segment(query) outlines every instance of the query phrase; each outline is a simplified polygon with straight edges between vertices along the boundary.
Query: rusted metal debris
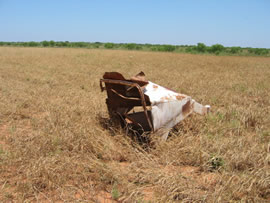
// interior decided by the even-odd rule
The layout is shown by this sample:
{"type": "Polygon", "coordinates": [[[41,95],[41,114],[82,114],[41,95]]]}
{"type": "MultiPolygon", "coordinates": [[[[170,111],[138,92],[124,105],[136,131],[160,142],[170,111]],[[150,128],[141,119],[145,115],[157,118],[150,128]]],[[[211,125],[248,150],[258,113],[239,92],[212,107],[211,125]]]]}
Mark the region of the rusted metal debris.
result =
{"type": "Polygon", "coordinates": [[[111,118],[119,118],[123,126],[127,125],[131,125],[139,127],[145,132],[154,132],[160,135],[165,139],[166,139],[171,128],[184,119],[193,112],[203,115],[208,113],[210,109],[209,105],[204,106],[198,103],[189,96],[185,95],[163,87],[145,79],[145,74],[141,72],[129,80],[125,79],[119,72],[105,72],[100,82],[101,91],[107,90],[107,97],[106,102],[109,114],[111,118]],[[104,82],[105,86],[102,86],[104,82]]]}

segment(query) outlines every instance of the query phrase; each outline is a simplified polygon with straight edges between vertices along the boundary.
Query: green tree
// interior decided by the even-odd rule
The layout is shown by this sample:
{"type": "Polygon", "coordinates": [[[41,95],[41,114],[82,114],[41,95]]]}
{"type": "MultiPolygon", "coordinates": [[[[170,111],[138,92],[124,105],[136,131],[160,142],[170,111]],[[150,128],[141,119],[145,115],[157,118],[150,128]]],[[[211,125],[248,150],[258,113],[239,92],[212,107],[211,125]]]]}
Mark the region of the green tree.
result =
{"type": "Polygon", "coordinates": [[[98,48],[102,45],[101,44],[100,42],[96,42],[94,43],[93,44],[93,48],[98,48]]]}
{"type": "Polygon", "coordinates": [[[188,46],[185,48],[185,52],[190,53],[194,52],[195,49],[196,51],[196,47],[192,46],[188,46]]]}
{"type": "Polygon", "coordinates": [[[213,46],[209,47],[208,51],[211,53],[219,54],[221,52],[225,50],[225,47],[223,45],[219,44],[214,44],[216,45],[211,45],[213,46]]]}
{"type": "Polygon", "coordinates": [[[41,43],[43,47],[47,47],[51,44],[47,41],[42,41],[41,43]]]}
{"type": "Polygon", "coordinates": [[[172,45],[158,45],[158,46],[157,50],[160,51],[169,52],[173,52],[174,51],[176,47],[172,45]]]}
{"type": "Polygon", "coordinates": [[[83,42],[73,42],[73,47],[87,47],[87,43],[83,42]]]}
{"type": "Polygon", "coordinates": [[[267,49],[261,48],[255,48],[254,53],[257,55],[267,55],[269,52],[267,49]]]}
{"type": "Polygon", "coordinates": [[[151,51],[157,51],[158,50],[156,46],[151,46],[151,51]]]}
{"type": "Polygon", "coordinates": [[[28,41],[28,46],[32,47],[36,47],[40,44],[38,42],[30,41],[29,43],[28,41]]]}
{"type": "Polygon", "coordinates": [[[242,52],[242,51],[241,47],[231,47],[229,52],[233,54],[236,54],[242,52]]]}
{"type": "Polygon", "coordinates": [[[112,43],[105,43],[104,47],[107,49],[111,49],[114,48],[114,44],[112,43]]]}
{"type": "Polygon", "coordinates": [[[196,49],[198,52],[202,52],[203,53],[207,51],[207,46],[203,43],[198,43],[196,49]]]}
{"type": "Polygon", "coordinates": [[[55,45],[55,43],[52,39],[50,42],[49,40],[49,45],[50,47],[54,47],[55,45]]]}
{"type": "Polygon", "coordinates": [[[270,52],[269,51],[268,49],[260,48],[248,48],[248,52],[251,54],[258,55],[266,55],[270,52]]]}
{"type": "Polygon", "coordinates": [[[124,47],[128,49],[129,50],[134,50],[136,48],[136,44],[134,43],[128,43],[127,45],[126,43],[124,47]]]}

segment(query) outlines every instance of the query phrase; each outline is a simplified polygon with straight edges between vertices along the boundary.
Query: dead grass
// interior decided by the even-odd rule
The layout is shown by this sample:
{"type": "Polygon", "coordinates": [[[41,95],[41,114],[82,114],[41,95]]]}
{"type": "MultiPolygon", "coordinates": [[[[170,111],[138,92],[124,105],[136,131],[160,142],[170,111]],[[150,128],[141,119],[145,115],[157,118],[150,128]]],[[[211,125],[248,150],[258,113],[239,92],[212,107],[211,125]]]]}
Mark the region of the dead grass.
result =
{"type": "Polygon", "coordinates": [[[50,48],[8,48],[0,47],[0,202],[16,201],[69,202],[109,202],[113,201],[136,202],[173,202],[177,201],[190,202],[219,202],[240,201],[269,202],[270,196],[270,59],[261,57],[208,56],[170,53],[50,48]],[[153,134],[151,147],[145,148],[125,135],[123,131],[108,120],[105,103],[105,94],[101,93],[99,87],[99,80],[105,71],[119,71],[129,77],[143,70],[149,80],[183,93],[190,95],[198,101],[212,106],[212,113],[205,117],[193,115],[174,128],[168,142],[161,142],[153,134]]]}

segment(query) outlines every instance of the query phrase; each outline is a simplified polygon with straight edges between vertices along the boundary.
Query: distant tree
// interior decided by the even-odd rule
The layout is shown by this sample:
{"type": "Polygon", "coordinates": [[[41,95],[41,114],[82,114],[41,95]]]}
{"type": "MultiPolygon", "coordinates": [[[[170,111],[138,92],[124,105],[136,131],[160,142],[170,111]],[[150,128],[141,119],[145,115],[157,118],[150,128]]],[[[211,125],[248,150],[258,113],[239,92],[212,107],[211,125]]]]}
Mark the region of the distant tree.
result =
{"type": "Polygon", "coordinates": [[[85,42],[75,42],[73,43],[74,47],[82,47],[80,48],[84,47],[87,47],[88,44],[85,42]]]}
{"type": "Polygon", "coordinates": [[[203,43],[198,43],[196,48],[195,48],[198,52],[202,52],[203,53],[207,51],[207,46],[203,43]]]}
{"type": "Polygon", "coordinates": [[[158,50],[156,46],[152,45],[151,47],[151,51],[157,51],[158,50]]]}
{"type": "Polygon", "coordinates": [[[229,52],[233,54],[236,54],[242,52],[242,51],[241,47],[231,47],[229,52]]]}
{"type": "Polygon", "coordinates": [[[21,46],[23,47],[27,47],[28,46],[28,42],[21,42],[21,46]]]}
{"type": "Polygon", "coordinates": [[[196,46],[189,46],[187,45],[186,49],[185,47],[185,52],[190,53],[194,52],[195,50],[196,52],[196,46]]]}
{"type": "Polygon", "coordinates": [[[113,48],[124,48],[124,44],[122,43],[113,43],[113,48]]]}
{"type": "Polygon", "coordinates": [[[57,41],[56,43],[55,41],[55,46],[58,47],[63,47],[63,43],[65,43],[61,41],[57,41]]]}
{"type": "Polygon", "coordinates": [[[256,55],[266,55],[270,52],[266,49],[262,48],[254,48],[253,54],[254,53],[256,55]]]}
{"type": "Polygon", "coordinates": [[[218,54],[226,49],[225,48],[223,45],[219,44],[214,44],[216,45],[212,45],[212,46],[208,48],[208,50],[211,54],[212,53],[218,54]]]}
{"type": "Polygon", "coordinates": [[[23,42],[16,42],[16,46],[21,46],[19,47],[23,46],[23,42]]]}
{"type": "Polygon", "coordinates": [[[143,46],[147,48],[151,48],[152,45],[150,44],[144,44],[143,46]]]}
{"type": "Polygon", "coordinates": [[[94,42],[96,43],[93,43],[93,48],[99,48],[100,47],[102,43],[98,42],[94,42]]]}
{"type": "Polygon", "coordinates": [[[127,43],[129,44],[125,44],[125,48],[130,49],[128,50],[132,50],[136,48],[136,44],[134,43],[127,43]]]}
{"type": "Polygon", "coordinates": [[[50,42],[49,40],[49,45],[50,47],[54,47],[55,45],[55,43],[52,39],[50,42]]]}
{"type": "Polygon", "coordinates": [[[143,45],[139,44],[137,44],[135,48],[137,50],[142,50],[143,49],[143,45]]]}
{"type": "Polygon", "coordinates": [[[107,49],[111,49],[114,48],[114,44],[112,43],[105,43],[104,47],[107,49]]]}
{"type": "Polygon", "coordinates": [[[254,48],[247,47],[249,48],[247,48],[248,52],[248,53],[253,54],[254,52],[254,48]]]}
{"type": "Polygon", "coordinates": [[[69,42],[67,41],[63,41],[65,42],[61,42],[60,45],[63,47],[68,47],[69,46],[69,42]]]}
{"type": "Polygon", "coordinates": [[[92,46],[94,48],[98,49],[100,46],[100,44],[93,43],[92,46]]]}
{"type": "Polygon", "coordinates": [[[31,47],[36,47],[40,44],[38,42],[30,41],[29,43],[28,41],[28,46],[31,47]]]}
{"type": "Polygon", "coordinates": [[[142,49],[142,46],[144,45],[132,43],[127,43],[129,44],[125,44],[124,47],[125,48],[131,50],[138,50],[142,49]]]}
{"type": "Polygon", "coordinates": [[[69,44],[69,41],[65,41],[66,46],[69,46],[70,42],[69,44]]]}
{"type": "Polygon", "coordinates": [[[41,43],[43,47],[47,47],[51,44],[47,41],[42,41],[41,43]]]}
{"type": "Polygon", "coordinates": [[[158,45],[158,49],[157,47],[158,51],[170,52],[173,52],[174,51],[176,47],[172,45],[158,45]]]}

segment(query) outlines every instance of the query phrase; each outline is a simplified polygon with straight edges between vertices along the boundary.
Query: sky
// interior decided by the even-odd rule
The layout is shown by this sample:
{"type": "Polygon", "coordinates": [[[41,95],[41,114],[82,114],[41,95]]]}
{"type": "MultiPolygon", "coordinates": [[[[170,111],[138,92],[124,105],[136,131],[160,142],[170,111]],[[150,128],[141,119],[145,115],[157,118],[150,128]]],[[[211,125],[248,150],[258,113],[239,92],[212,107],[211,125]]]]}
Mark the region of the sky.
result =
{"type": "Polygon", "coordinates": [[[0,41],[41,41],[45,40],[66,41],[103,42],[128,43],[140,43],[163,44],[186,45],[194,45],[200,42],[204,43],[209,46],[217,43],[227,46],[270,48],[270,0],[155,0],[0,0],[0,41]]]}

